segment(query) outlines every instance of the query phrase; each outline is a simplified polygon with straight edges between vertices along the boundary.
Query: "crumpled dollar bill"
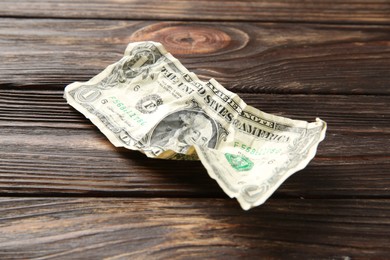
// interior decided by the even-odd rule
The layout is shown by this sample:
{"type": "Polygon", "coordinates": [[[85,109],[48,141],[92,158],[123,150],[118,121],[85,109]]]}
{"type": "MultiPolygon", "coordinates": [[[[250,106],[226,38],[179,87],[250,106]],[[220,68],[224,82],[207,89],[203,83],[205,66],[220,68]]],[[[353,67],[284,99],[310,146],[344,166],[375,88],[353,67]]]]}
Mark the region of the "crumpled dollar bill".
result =
{"type": "Polygon", "coordinates": [[[74,82],[66,87],[64,96],[69,104],[86,116],[100,129],[115,146],[139,151],[153,158],[192,160],[200,159],[211,178],[215,179],[229,197],[236,197],[242,207],[246,210],[264,203],[279,186],[292,174],[304,168],[315,155],[319,142],[325,138],[326,123],[318,118],[311,123],[268,114],[246,104],[238,95],[227,90],[213,78],[205,82],[189,71],[158,42],[135,42],[128,45],[123,57],[117,62],[109,66],[87,82],[74,82]]]}

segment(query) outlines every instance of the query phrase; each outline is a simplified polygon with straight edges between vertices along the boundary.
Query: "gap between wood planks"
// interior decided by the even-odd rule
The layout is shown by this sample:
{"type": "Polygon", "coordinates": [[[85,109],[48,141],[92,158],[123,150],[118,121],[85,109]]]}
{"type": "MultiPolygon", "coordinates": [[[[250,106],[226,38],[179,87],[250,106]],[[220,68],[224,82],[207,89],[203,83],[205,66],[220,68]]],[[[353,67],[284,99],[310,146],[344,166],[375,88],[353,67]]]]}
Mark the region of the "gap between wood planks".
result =
{"type": "Polygon", "coordinates": [[[102,19],[145,20],[155,20],[220,21],[267,21],[278,22],[282,21],[303,22],[372,24],[390,24],[389,14],[390,6],[387,1],[376,1],[375,3],[350,1],[337,1],[338,3],[321,2],[316,3],[293,1],[269,1],[265,0],[257,1],[187,1],[183,2],[177,1],[119,1],[107,1],[103,3],[99,1],[90,1],[86,3],[74,2],[65,0],[59,1],[54,0],[49,3],[45,1],[1,1],[0,6],[0,16],[7,17],[70,18],[102,19]]]}
{"type": "Polygon", "coordinates": [[[124,21],[128,22],[135,21],[166,22],[192,22],[221,24],[226,23],[253,23],[259,23],[282,24],[296,24],[319,25],[340,25],[363,26],[390,26],[390,21],[381,23],[371,23],[356,21],[357,22],[351,21],[300,21],[282,20],[278,20],[242,19],[237,19],[231,20],[227,19],[223,20],[203,19],[191,19],[181,18],[173,19],[155,18],[151,19],[139,18],[129,18],[129,19],[117,17],[108,18],[88,17],[84,18],[78,17],[69,17],[47,16],[33,16],[1,15],[0,19],[35,19],[40,20],[44,19],[57,20],[78,20],[83,21],[87,20],[94,21],[92,20],[101,21],[124,21]]]}

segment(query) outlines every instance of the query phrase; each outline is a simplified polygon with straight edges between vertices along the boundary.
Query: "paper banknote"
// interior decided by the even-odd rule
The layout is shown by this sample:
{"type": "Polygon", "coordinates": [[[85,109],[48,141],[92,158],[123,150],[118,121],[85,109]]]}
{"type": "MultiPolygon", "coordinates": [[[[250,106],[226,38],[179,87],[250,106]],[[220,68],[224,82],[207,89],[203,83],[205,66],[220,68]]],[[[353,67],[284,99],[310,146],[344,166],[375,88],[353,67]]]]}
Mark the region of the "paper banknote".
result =
{"type": "Polygon", "coordinates": [[[293,173],[305,167],[314,156],[318,145],[325,137],[326,123],[319,119],[311,123],[271,115],[249,106],[237,95],[227,90],[215,80],[201,81],[194,73],[190,72],[160,44],[155,42],[138,42],[129,44],[122,59],[111,65],[87,82],[75,82],[65,87],[65,97],[69,104],[89,118],[107,137],[116,146],[140,151],[149,157],[169,159],[200,159],[210,175],[230,197],[236,197],[244,210],[261,204],[293,173]]]}

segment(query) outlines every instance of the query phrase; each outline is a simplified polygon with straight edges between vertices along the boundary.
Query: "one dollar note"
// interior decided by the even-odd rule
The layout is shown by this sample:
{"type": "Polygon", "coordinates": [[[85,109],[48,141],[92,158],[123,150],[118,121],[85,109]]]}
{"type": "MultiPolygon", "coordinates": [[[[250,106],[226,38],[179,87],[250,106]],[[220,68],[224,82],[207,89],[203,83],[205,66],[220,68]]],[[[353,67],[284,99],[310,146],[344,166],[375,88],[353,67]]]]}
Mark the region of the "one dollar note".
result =
{"type": "Polygon", "coordinates": [[[139,151],[152,158],[175,159],[200,159],[210,175],[230,197],[237,198],[242,208],[246,210],[261,204],[292,174],[304,168],[315,155],[319,142],[325,138],[326,123],[319,119],[311,123],[290,119],[268,114],[248,105],[237,95],[229,91],[212,78],[206,82],[199,79],[194,73],[190,72],[160,44],[155,42],[137,42],[129,44],[122,59],[111,65],[87,82],[75,82],[65,87],[65,97],[69,104],[89,118],[106,136],[116,146],[139,151]]]}

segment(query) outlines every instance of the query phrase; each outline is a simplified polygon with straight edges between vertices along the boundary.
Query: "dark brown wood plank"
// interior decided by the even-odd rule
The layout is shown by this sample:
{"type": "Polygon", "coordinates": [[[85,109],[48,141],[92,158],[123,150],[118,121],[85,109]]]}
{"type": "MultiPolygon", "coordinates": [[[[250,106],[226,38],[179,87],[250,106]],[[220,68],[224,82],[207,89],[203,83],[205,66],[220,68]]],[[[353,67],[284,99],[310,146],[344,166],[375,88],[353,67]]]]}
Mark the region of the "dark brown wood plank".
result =
{"type": "MultiPolygon", "coordinates": [[[[136,152],[109,151],[104,154],[98,154],[92,151],[87,151],[82,155],[75,152],[75,156],[69,151],[65,154],[62,148],[51,147],[46,149],[46,153],[28,150],[18,153],[1,153],[0,164],[0,194],[5,195],[39,195],[80,196],[173,197],[219,197],[228,199],[216,182],[210,178],[200,162],[177,161],[160,161],[146,158],[136,152]]],[[[283,197],[296,198],[367,198],[389,197],[389,171],[390,165],[388,157],[347,159],[324,159],[317,157],[303,170],[290,177],[275,193],[270,200],[283,197]]]]}
{"type": "Polygon", "coordinates": [[[185,66],[205,80],[214,77],[229,89],[236,92],[279,93],[356,94],[389,94],[390,69],[390,26],[370,26],[256,23],[170,22],[121,21],[101,20],[0,19],[0,74],[0,86],[11,88],[31,86],[35,88],[44,86],[48,89],[62,89],[68,83],[87,80],[98,73],[108,65],[120,59],[127,44],[132,41],[151,40],[162,42],[170,52],[180,59],[185,66]]]}
{"type": "Polygon", "coordinates": [[[0,16],[25,17],[82,18],[127,19],[192,20],[211,20],[215,21],[228,20],[261,21],[279,21],[341,23],[355,23],[390,24],[390,3],[385,0],[369,1],[365,0],[313,1],[282,0],[236,1],[206,0],[188,1],[169,0],[165,1],[137,1],[133,0],[117,1],[113,0],[109,1],[95,0],[91,1],[53,0],[49,1],[37,0],[18,1],[6,0],[0,2],[0,16]]]}
{"type": "Polygon", "coordinates": [[[60,198],[0,198],[0,258],[5,259],[22,259],[26,258],[53,259],[94,259],[98,258],[113,259],[214,259],[227,258],[231,259],[262,258],[273,259],[277,258],[318,259],[386,259],[390,253],[389,244],[390,220],[390,200],[278,200],[244,213],[233,201],[214,199],[174,199],[60,198]]]}
{"type": "MultiPolygon", "coordinates": [[[[311,121],[317,116],[322,118],[328,122],[328,133],[326,141],[321,144],[320,156],[330,158],[344,158],[362,156],[388,156],[390,149],[388,145],[390,130],[389,121],[390,113],[387,105],[390,101],[388,96],[343,96],[291,95],[287,96],[259,94],[242,94],[241,96],[250,104],[267,112],[283,116],[311,121]]],[[[43,147],[46,138],[50,138],[49,146],[53,144],[68,146],[64,141],[64,137],[72,138],[72,142],[87,145],[83,140],[89,136],[93,139],[93,145],[88,150],[105,153],[108,148],[104,145],[107,141],[103,135],[86,119],[79,113],[69,106],[62,97],[62,92],[37,92],[17,91],[7,92],[1,91],[0,96],[0,123],[4,142],[11,144],[15,141],[14,146],[10,146],[8,152],[17,151],[25,145],[23,141],[26,136],[30,135],[31,152],[45,151],[48,147],[43,147]]],[[[82,147],[78,147],[80,155],[84,151],[82,147]]]]}
{"type": "MultiPolygon", "coordinates": [[[[140,153],[116,148],[85,118],[81,114],[70,107],[62,97],[62,91],[4,90],[0,92],[0,173],[0,193],[15,194],[92,194],[98,196],[165,196],[194,197],[215,196],[226,197],[213,180],[209,178],[203,166],[198,162],[165,161],[149,159],[140,153]]],[[[313,120],[317,115],[328,122],[328,130],[326,140],[320,144],[316,158],[307,168],[293,176],[277,191],[276,196],[302,197],[355,196],[388,197],[389,178],[390,138],[390,96],[348,96],[240,94],[246,102],[267,112],[299,119],[313,120]]]]}
{"type": "MultiPolygon", "coordinates": [[[[358,95],[290,95],[244,93],[237,93],[247,104],[255,107],[265,112],[301,120],[313,121],[315,117],[320,117],[328,122],[330,131],[364,132],[371,133],[385,134],[389,133],[390,123],[390,106],[390,96],[358,95]]],[[[63,90],[42,90],[20,89],[10,90],[4,89],[0,91],[0,126],[32,126],[66,128],[91,128],[90,121],[83,116],[69,105],[63,97],[63,90]]]]}

